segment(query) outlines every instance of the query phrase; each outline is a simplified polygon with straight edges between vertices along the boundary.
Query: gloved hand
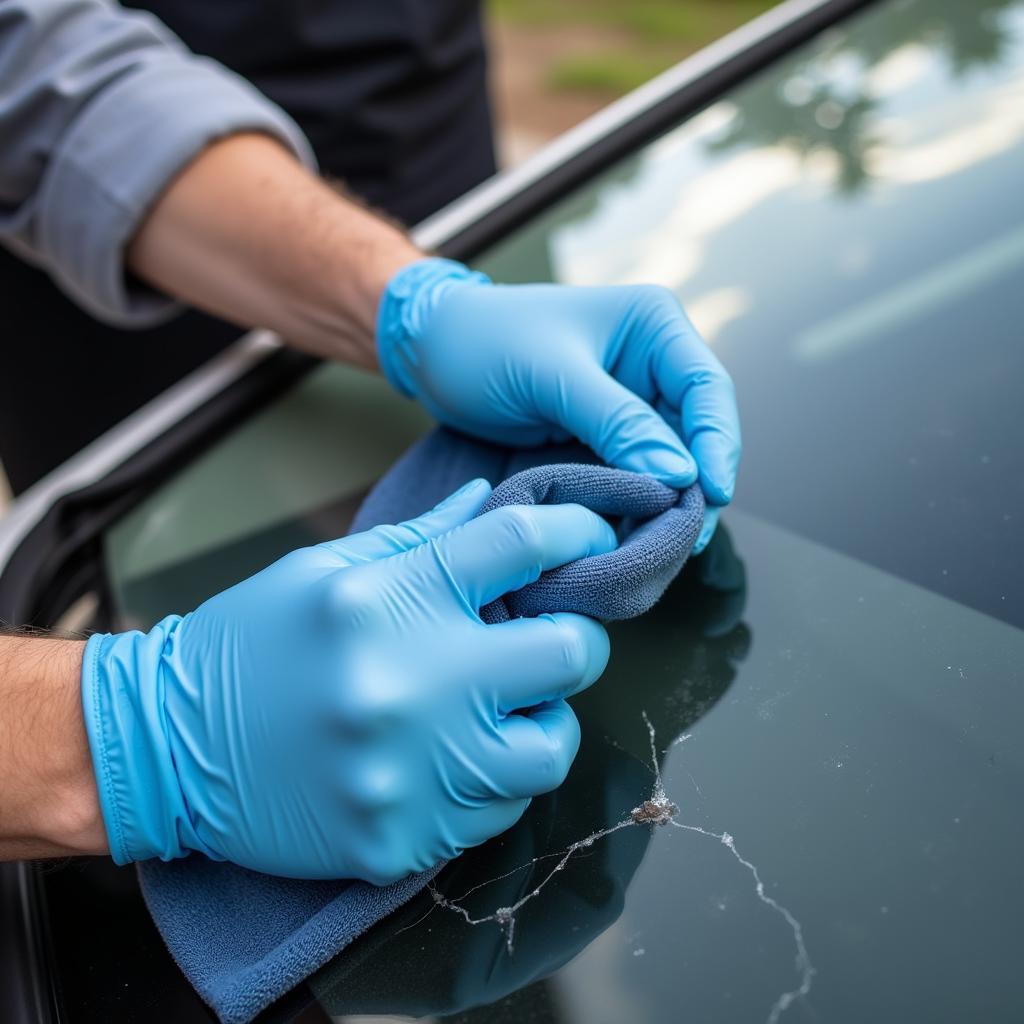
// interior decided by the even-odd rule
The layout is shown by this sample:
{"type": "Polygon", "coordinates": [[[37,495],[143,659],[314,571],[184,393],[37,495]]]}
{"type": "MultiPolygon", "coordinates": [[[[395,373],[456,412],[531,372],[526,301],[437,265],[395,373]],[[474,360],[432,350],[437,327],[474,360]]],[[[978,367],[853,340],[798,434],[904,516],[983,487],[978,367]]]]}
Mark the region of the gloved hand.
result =
{"type": "Polygon", "coordinates": [[[178,857],[192,850],[268,873],[311,878],[359,877],[380,885],[429,866],[512,826],[535,795],[556,787],[564,779],[579,744],[579,726],[564,698],[591,684],[605,668],[609,644],[603,626],[580,615],[558,614],[488,626],[476,614],[482,605],[537,578],[542,570],[615,548],[614,532],[604,520],[579,505],[500,508],[471,521],[491,489],[478,479],[419,519],[293,552],[183,617],[169,616],[145,634],[96,635],[88,642],[83,668],[84,711],[105,823],[115,861],[178,857]]]}
{"type": "Polygon", "coordinates": [[[705,525],[694,551],[704,548],[717,522],[717,509],[732,499],[740,454],[740,429],[732,382],[723,367],[699,337],[672,293],[660,287],[574,287],[551,285],[496,286],[485,276],[449,260],[426,259],[405,267],[388,282],[378,313],[378,357],[383,372],[398,390],[419,400],[439,422],[498,443],[533,446],[575,435],[612,466],[649,474],[680,490],[699,480],[708,504],[705,525]]]}

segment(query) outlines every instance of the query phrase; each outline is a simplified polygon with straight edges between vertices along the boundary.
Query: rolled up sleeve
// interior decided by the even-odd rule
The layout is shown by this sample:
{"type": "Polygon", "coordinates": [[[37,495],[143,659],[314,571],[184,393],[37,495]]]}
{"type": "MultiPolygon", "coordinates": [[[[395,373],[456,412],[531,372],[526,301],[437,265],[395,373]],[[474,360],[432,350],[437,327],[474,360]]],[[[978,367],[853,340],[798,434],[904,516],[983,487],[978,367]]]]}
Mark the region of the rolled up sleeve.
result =
{"type": "Polygon", "coordinates": [[[122,327],[149,326],[177,312],[176,302],[131,278],[124,265],[124,250],[147,212],[175,175],[212,140],[243,131],[261,131],[277,138],[309,166],[315,165],[312,152],[298,125],[246,81],[215,62],[190,53],[176,37],[151,15],[128,11],[107,0],[0,0],[0,240],[20,255],[45,268],[64,291],[97,318],[122,327]]]}

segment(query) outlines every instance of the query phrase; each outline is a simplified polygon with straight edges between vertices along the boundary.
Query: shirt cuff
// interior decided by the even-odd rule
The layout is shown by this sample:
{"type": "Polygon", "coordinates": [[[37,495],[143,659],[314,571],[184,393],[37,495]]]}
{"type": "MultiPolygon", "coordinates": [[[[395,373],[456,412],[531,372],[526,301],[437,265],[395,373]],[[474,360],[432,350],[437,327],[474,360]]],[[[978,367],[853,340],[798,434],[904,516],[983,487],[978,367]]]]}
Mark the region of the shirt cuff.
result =
{"type": "Polygon", "coordinates": [[[308,167],[315,170],[316,161],[308,141],[293,120],[246,81],[212,60],[167,51],[150,58],[145,64],[109,87],[82,112],[54,155],[41,198],[40,238],[42,252],[56,281],[78,303],[101,321],[120,327],[144,327],[163,322],[181,310],[179,303],[127,275],[123,252],[147,212],[174,176],[209,143],[227,135],[249,131],[265,132],[282,142],[308,167]]]}

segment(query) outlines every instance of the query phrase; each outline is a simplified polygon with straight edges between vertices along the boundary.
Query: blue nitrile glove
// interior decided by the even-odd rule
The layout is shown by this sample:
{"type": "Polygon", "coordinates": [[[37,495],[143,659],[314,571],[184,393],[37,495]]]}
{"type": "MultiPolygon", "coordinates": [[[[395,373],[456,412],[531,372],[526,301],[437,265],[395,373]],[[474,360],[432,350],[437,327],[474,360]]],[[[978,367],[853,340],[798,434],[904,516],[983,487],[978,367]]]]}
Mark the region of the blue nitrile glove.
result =
{"type": "Polygon", "coordinates": [[[694,329],[671,291],[656,286],[576,287],[553,285],[493,285],[486,276],[450,260],[426,259],[405,267],[391,279],[382,299],[377,322],[379,363],[395,388],[419,400],[436,419],[459,430],[500,443],[533,447],[569,434],[580,439],[612,466],[650,474],[673,487],[684,488],[698,479],[709,505],[697,551],[707,544],[717,520],[717,509],[733,497],[741,446],[739,420],[731,378],[694,329]]]}
{"type": "Polygon", "coordinates": [[[268,873],[311,878],[358,877],[381,885],[430,866],[511,827],[535,795],[556,787],[564,779],[579,744],[579,726],[564,698],[591,684],[605,668],[609,642],[601,624],[567,613],[484,626],[476,612],[483,604],[538,577],[542,570],[616,547],[613,530],[581,505],[502,507],[470,522],[491,490],[479,479],[419,519],[292,552],[258,574],[207,601],[191,614],[165,618],[151,632],[92,636],[82,668],[84,710],[106,829],[115,861],[178,857],[192,850],[268,873]]]}

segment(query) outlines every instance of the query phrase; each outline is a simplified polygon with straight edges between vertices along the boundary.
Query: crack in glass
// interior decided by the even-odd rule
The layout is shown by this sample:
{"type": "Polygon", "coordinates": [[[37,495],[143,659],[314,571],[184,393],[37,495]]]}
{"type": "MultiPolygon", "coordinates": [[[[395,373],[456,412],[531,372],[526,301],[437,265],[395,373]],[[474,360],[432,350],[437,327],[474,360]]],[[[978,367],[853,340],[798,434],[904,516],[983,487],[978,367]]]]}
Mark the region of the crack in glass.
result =
{"type": "MultiPolygon", "coordinates": [[[[816,972],[808,953],[801,923],[788,908],[768,893],[757,866],[739,852],[732,834],[726,831],[718,832],[677,820],[681,808],[667,796],[658,760],[655,729],[646,712],[641,711],[648,732],[654,784],[650,795],[614,825],[594,832],[558,851],[536,857],[503,874],[477,884],[457,897],[447,897],[431,882],[428,887],[433,903],[429,911],[402,931],[415,927],[437,908],[451,911],[472,926],[494,923],[504,932],[506,953],[514,956],[516,917],[523,906],[540,895],[544,888],[559,874],[578,851],[588,849],[602,839],[625,828],[644,826],[651,828],[669,826],[718,840],[752,876],[755,894],[760,901],[784,919],[792,933],[796,950],[794,962],[799,980],[798,985],[781,993],[770,1009],[766,1024],[776,1024],[793,1003],[809,995],[816,972]],[[462,904],[470,895],[490,885],[550,859],[557,862],[534,888],[510,905],[497,907],[488,914],[473,916],[462,904]]],[[[688,733],[675,738],[669,748],[689,740],[692,735],[688,733]]]]}

